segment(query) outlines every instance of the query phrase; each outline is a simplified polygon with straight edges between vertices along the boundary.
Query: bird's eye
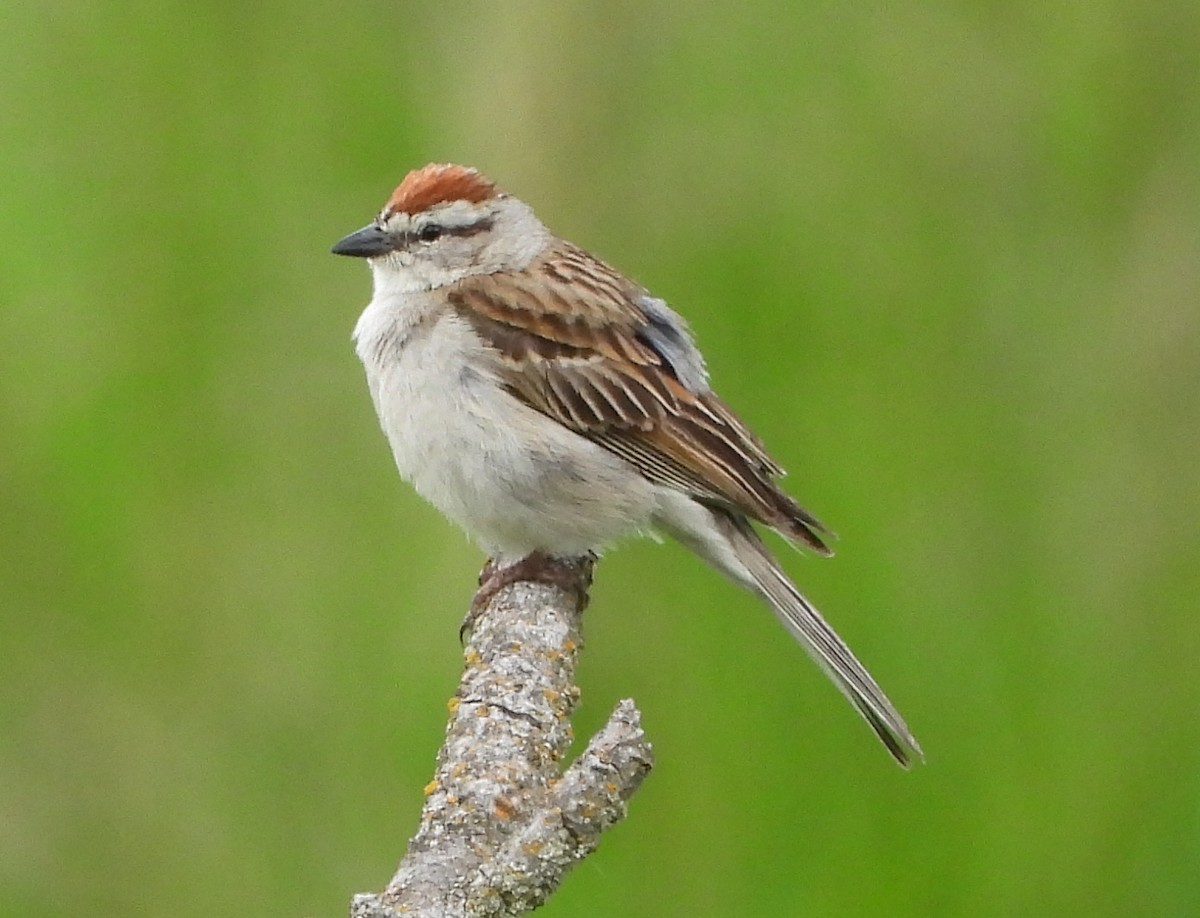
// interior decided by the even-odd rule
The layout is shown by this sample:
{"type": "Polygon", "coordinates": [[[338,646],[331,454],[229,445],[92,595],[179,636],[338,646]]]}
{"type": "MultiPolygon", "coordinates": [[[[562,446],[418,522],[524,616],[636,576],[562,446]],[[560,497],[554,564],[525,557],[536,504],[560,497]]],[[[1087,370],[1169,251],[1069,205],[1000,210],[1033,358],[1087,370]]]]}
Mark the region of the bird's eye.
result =
{"type": "Polygon", "coordinates": [[[438,239],[443,234],[444,229],[441,225],[434,223],[424,225],[417,231],[417,238],[424,242],[432,242],[438,239]]]}

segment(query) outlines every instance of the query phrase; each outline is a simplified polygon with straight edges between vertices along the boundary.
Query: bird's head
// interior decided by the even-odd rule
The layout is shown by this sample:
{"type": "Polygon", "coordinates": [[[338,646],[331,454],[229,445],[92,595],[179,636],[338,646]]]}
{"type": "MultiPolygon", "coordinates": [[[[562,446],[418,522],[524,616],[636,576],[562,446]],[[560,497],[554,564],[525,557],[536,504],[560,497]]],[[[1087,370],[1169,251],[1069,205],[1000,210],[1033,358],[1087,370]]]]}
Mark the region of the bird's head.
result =
{"type": "Polygon", "coordinates": [[[340,240],[331,250],[335,254],[369,259],[377,286],[408,292],[437,288],[470,275],[524,269],[546,246],[551,236],[527,205],[497,188],[494,183],[474,169],[452,164],[431,164],[407,174],[373,222],[340,240]]]}

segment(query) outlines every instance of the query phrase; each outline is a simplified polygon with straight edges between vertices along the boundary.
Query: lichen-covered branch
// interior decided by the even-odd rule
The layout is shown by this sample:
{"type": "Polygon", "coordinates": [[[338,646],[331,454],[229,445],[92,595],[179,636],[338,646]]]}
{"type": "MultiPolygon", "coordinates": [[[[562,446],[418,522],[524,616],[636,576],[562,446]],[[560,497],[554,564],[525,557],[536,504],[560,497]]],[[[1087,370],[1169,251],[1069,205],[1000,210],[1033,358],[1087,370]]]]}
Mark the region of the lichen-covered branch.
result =
{"type": "Polygon", "coordinates": [[[591,574],[591,559],[565,561],[540,559],[514,582],[485,583],[477,597],[471,632],[464,651],[466,663],[432,781],[428,784],[420,826],[386,891],[354,897],[351,918],[395,918],[399,916],[507,916],[523,914],[541,904],[557,887],[568,869],[596,848],[601,833],[625,816],[626,804],[652,766],[652,753],[632,700],[621,701],[605,726],[591,740],[582,754],[564,771],[561,762],[572,740],[570,717],[579,696],[573,677],[582,642],[580,624],[591,574]]]}

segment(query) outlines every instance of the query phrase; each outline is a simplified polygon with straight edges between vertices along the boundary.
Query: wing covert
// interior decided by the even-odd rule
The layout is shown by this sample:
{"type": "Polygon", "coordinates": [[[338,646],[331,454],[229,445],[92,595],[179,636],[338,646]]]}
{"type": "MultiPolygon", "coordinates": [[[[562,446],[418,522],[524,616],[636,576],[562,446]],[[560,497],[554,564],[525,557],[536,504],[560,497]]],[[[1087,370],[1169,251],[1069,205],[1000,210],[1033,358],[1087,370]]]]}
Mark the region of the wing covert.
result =
{"type": "Polygon", "coordinates": [[[665,303],[576,247],[562,243],[522,272],[469,276],[445,289],[452,307],[497,353],[499,372],[512,393],[537,410],[629,461],[650,479],[703,500],[745,514],[821,551],[828,551],[816,533],[824,528],[776,485],[773,479],[784,473],[759,440],[708,387],[703,362],[682,321],[665,303]]]}

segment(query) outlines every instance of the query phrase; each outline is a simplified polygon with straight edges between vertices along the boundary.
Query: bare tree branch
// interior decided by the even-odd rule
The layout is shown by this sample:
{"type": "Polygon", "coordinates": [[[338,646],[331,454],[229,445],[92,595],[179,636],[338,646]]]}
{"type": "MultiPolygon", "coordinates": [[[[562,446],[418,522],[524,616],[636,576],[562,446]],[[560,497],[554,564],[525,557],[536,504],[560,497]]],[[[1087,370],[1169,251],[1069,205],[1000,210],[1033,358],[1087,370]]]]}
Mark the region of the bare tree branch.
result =
{"type": "Polygon", "coordinates": [[[472,631],[464,652],[466,663],[457,693],[450,703],[451,716],[417,831],[385,892],[354,896],[351,918],[396,918],[400,916],[514,916],[538,907],[557,887],[568,869],[596,848],[601,833],[624,817],[628,801],[652,766],[652,752],[633,701],[624,700],[574,763],[563,772],[560,764],[572,740],[570,717],[580,694],[573,681],[581,642],[581,620],[591,576],[591,559],[565,561],[536,558],[523,562],[518,575],[485,582],[475,600],[472,631]]]}

